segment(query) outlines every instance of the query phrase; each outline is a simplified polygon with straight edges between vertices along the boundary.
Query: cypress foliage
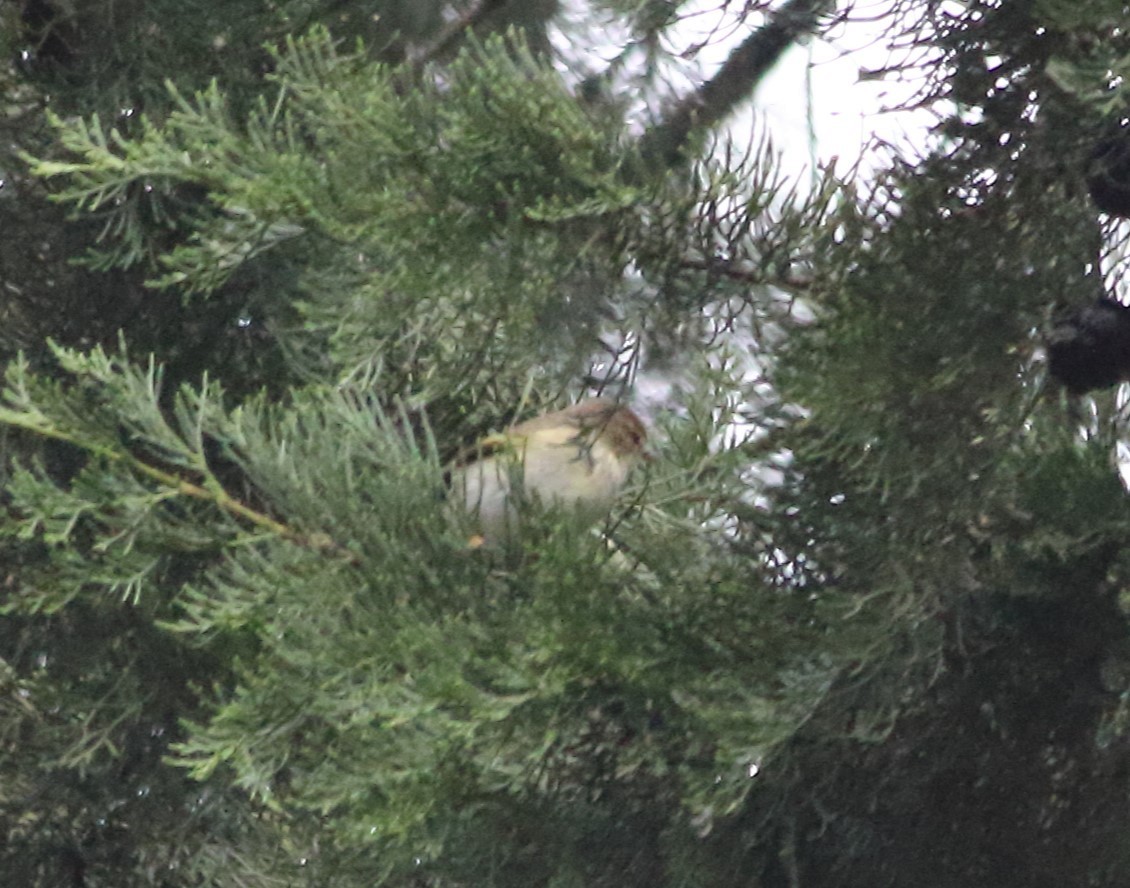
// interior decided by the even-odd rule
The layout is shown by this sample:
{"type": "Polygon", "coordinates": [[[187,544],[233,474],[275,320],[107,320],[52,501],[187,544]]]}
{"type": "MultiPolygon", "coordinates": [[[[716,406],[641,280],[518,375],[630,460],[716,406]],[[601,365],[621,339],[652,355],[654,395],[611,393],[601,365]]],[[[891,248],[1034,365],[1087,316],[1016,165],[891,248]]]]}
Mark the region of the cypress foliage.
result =
{"type": "MultiPolygon", "coordinates": [[[[583,109],[517,33],[472,44],[450,64],[406,72],[340,48],[318,28],[273,55],[269,91],[241,117],[219,83],[188,96],[171,87],[170,113],[119,129],[97,117],[53,119],[62,152],[31,162],[59,200],[104,220],[94,268],[145,268],[149,287],[195,301],[222,298],[240,280],[254,309],[246,321],[268,329],[295,385],[265,378],[254,396],[246,379],[166,383],[162,367],[124,344],[115,349],[52,347],[49,358],[10,365],[0,420],[66,454],[70,471],[21,460],[10,475],[10,538],[28,554],[6,609],[41,640],[52,639],[52,622],[85,612],[128,649],[110,677],[94,683],[88,661],[69,666],[54,643],[42,650],[43,679],[81,719],[43,750],[54,783],[73,788],[76,768],[92,767],[100,787],[118,765],[123,729],[152,735],[144,769],[109,801],[60,816],[69,825],[116,810],[122,840],[84,836],[72,851],[90,877],[265,884],[625,883],[654,884],[665,870],[692,872],[697,837],[743,802],[755,764],[817,700],[831,668],[804,653],[825,626],[806,592],[783,585],[756,555],[767,543],[743,473],[756,445],[742,436],[719,437],[720,405],[736,400],[745,386],[737,359],[699,359],[686,419],[670,421],[660,467],[638,479],[602,533],[582,532],[548,513],[516,560],[471,547],[444,501],[443,465],[478,435],[587,386],[624,386],[645,342],[694,341],[701,333],[693,314],[672,331],[674,311],[737,303],[697,256],[716,233],[694,215],[699,205],[730,214],[735,248],[779,183],[767,149],[673,178],[648,175],[618,122],[583,109]],[[196,194],[171,238],[136,209],[139,194],[196,194]],[[133,797],[149,797],[159,777],[166,818],[148,821],[133,797]],[[82,751],[82,761],[56,754],[67,743],[82,751]],[[270,289],[281,268],[293,280],[270,289]]],[[[765,225],[765,240],[793,250],[824,211],[823,193],[765,225]]]]}
{"type": "MultiPolygon", "coordinates": [[[[711,82],[639,123],[630,101],[608,92],[629,52],[604,72],[561,70],[549,49],[556,4],[376,4],[249,4],[184,37],[172,18],[127,66],[106,55],[154,25],[157,3],[110,23],[39,2],[4,13],[42,52],[4,77],[14,111],[38,122],[16,139],[20,199],[0,212],[36,223],[3,247],[19,277],[3,332],[4,581],[0,658],[0,875],[19,885],[728,885],[1119,886],[1124,880],[1128,500],[1117,470],[1126,427],[1119,391],[1066,396],[1046,374],[1040,344],[1073,309],[1120,295],[1126,232],[1088,193],[1095,145],[1117,134],[1129,50],[1113,3],[892,3],[888,35],[905,28],[935,55],[910,61],[939,117],[933,141],[915,158],[893,150],[873,182],[825,169],[804,193],[782,178],[769,140],[737,147],[711,131],[793,39],[830,24],[828,4],[789,0],[711,82]],[[539,511],[515,552],[473,546],[445,498],[445,469],[479,436],[587,393],[628,391],[644,371],[677,385],[654,421],[658,461],[636,476],[606,523],[591,530],[539,511]],[[193,59],[239,32],[243,53],[210,70],[193,59]],[[68,272],[36,237],[56,226],[81,266],[68,272]],[[76,217],[69,224],[44,206],[46,195],[76,217]],[[38,254],[59,277],[28,271],[38,254]]],[[[660,107],[655,77],[678,5],[594,3],[629,29],[648,63],[638,95],[660,107]]]]}

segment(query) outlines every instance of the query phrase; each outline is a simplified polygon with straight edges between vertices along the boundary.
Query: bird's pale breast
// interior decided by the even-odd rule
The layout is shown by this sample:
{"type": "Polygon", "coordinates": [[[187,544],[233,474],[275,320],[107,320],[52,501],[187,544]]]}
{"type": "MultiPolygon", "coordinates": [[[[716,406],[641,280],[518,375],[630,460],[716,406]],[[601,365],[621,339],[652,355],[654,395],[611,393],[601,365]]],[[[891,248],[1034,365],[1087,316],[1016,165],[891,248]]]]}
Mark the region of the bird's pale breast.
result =
{"type": "Polygon", "coordinates": [[[599,438],[588,445],[579,439],[576,428],[534,429],[522,439],[514,441],[512,451],[500,453],[465,467],[461,474],[462,494],[468,510],[477,517],[482,532],[488,536],[505,536],[516,520],[515,504],[524,498],[544,504],[575,508],[582,520],[596,520],[610,508],[627,477],[631,466],[599,438]]]}

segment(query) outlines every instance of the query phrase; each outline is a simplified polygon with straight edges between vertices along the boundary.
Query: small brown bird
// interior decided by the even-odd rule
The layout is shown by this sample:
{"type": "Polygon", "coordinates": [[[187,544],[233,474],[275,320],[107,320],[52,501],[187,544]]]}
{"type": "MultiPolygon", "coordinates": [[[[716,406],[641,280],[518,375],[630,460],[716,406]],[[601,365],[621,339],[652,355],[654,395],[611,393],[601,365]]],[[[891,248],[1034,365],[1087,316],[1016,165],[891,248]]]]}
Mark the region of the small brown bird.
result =
{"type": "Polygon", "coordinates": [[[462,502],[482,537],[489,542],[506,541],[518,527],[521,508],[531,501],[573,509],[580,520],[590,524],[608,512],[635,465],[650,458],[646,451],[647,429],[631,409],[606,398],[591,398],[564,409],[536,417],[481,440],[470,461],[453,471],[452,488],[457,502],[462,502]]]}

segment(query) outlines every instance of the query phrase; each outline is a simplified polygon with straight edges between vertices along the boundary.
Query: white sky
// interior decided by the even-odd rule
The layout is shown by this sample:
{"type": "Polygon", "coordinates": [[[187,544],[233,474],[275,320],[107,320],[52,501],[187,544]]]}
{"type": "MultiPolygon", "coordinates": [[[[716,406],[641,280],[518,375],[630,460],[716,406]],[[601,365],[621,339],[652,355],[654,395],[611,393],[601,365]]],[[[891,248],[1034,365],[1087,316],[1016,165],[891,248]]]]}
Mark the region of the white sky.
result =
{"type": "MultiPolygon", "coordinates": [[[[903,57],[905,51],[888,45],[885,29],[892,0],[854,0],[851,21],[839,26],[823,39],[792,47],[761,84],[750,110],[739,112],[729,124],[737,142],[769,132],[776,147],[785,155],[788,173],[803,174],[814,161],[840,157],[843,170],[852,164],[874,133],[889,141],[921,146],[932,119],[927,112],[885,112],[912,97],[916,84],[861,78],[861,73],[882,69],[903,57]],[[816,158],[810,152],[809,114],[816,139],[816,158]]],[[[685,95],[712,76],[734,48],[764,22],[764,17],[748,15],[743,23],[742,4],[731,0],[696,0],[679,8],[680,22],[663,47],[673,60],[664,72],[679,95],[685,95]]],[[[622,51],[631,37],[616,18],[601,21],[585,0],[565,0],[563,15],[568,24],[553,37],[564,58],[579,60],[587,71],[561,72],[568,77],[602,72],[622,51]]],[[[646,52],[638,46],[627,58],[627,67],[644,65],[646,52]]]]}
{"type": "MultiPolygon", "coordinates": [[[[754,131],[768,131],[790,174],[801,175],[816,162],[823,163],[838,157],[843,171],[861,155],[873,136],[920,149],[935,118],[928,111],[893,111],[913,97],[919,84],[865,76],[904,59],[904,50],[890,46],[883,32],[890,0],[856,0],[850,22],[835,29],[826,38],[791,47],[757,89],[751,110],[736,115],[730,126],[735,135],[751,132],[751,123],[759,124],[754,131]]],[[[705,49],[697,55],[705,73],[716,70],[733,46],[749,35],[749,28],[731,30],[727,40],[705,49]]],[[[701,0],[701,25],[705,25],[716,2],[701,0]]],[[[697,20],[689,18],[688,28],[697,20]]]]}
{"type": "MultiPolygon", "coordinates": [[[[889,46],[885,32],[891,0],[855,0],[851,20],[822,39],[791,47],[759,86],[751,103],[728,121],[727,128],[736,144],[758,142],[768,133],[775,150],[780,153],[782,173],[801,184],[813,180],[814,167],[838,158],[836,170],[843,176],[860,157],[874,136],[916,152],[922,149],[935,118],[928,111],[889,111],[911,100],[918,85],[893,79],[881,80],[866,75],[904,60],[904,50],[889,46]]],[[[753,16],[741,22],[741,2],[729,2],[734,11],[718,11],[724,0],[697,0],[680,8],[680,23],[663,48],[674,60],[664,72],[677,95],[686,95],[712,76],[736,46],[762,25],[765,19],[753,16]]],[[[624,49],[630,37],[615,19],[599,21],[585,0],[567,0],[563,7],[570,26],[554,35],[564,58],[580,59],[584,70],[561,73],[573,78],[602,72],[624,49]]],[[[645,410],[668,403],[673,380],[668,375],[644,372],[636,379],[636,395],[645,410]]],[[[626,66],[641,66],[647,61],[644,49],[637,47],[628,55],[626,66]]],[[[865,176],[885,159],[864,157],[860,169],[865,176]]],[[[640,121],[647,117],[642,95],[635,100],[640,121]]],[[[619,99],[634,101],[627,90],[619,99]]],[[[630,72],[621,72],[625,82],[631,82],[630,72]]]]}

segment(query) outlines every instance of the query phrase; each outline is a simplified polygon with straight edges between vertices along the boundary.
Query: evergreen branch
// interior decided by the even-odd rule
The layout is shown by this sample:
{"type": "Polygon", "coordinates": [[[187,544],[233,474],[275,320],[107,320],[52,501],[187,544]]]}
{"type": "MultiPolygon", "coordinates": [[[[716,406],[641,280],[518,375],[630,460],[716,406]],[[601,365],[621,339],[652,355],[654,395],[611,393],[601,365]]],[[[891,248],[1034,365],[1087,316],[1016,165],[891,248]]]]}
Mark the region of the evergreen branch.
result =
{"type": "Polygon", "coordinates": [[[207,503],[266,532],[305,548],[320,552],[328,551],[341,555],[351,562],[356,560],[355,554],[323,534],[304,535],[287,525],[247,505],[233,496],[213,477],[209,486],[200,485],[145,461],[134,454],[81,439],[49,423],[43,414],[25,414],[0,407],[0,421],[8,425],[28,431],[41,437],[72,445],[108,462],[123,464],[174,492],[207,503]]]}
{"type": "Polygon", "coordinates": [[[639,143],[642,156],[649,162],[656,162],[663,167],[675,167],[683,159],[682,152],[693,130],[708,131],[743,101],[791,45],[804,35],[814,32],[819,17],[835,5],[829,0],[789,0],[770,19],[767,24],[753,33],[730,55],[714,77],[692,93],[684,97],[665,118],[645,132],[639,143]]]}

